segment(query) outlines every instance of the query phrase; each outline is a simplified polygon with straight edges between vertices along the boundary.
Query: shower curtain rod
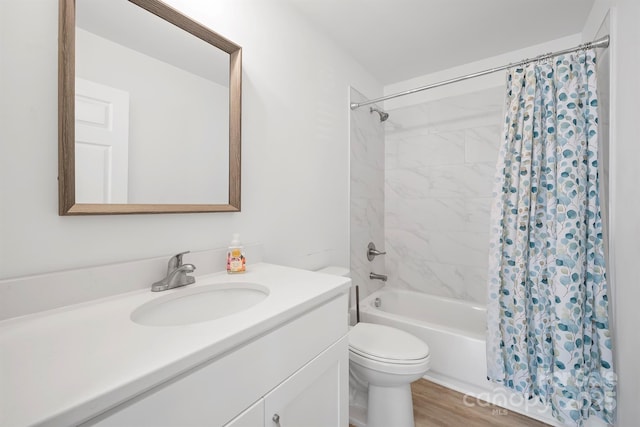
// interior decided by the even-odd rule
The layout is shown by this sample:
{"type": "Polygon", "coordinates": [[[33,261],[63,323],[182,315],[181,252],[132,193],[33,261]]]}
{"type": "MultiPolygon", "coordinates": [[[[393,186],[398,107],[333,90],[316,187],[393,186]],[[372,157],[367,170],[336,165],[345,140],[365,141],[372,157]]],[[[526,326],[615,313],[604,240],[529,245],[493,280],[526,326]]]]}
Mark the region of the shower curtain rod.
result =
{"type": "Polygon", "coordinates": [[[458,77],[432,84],[412,89],[402,92],[385,96],[371,100],[365,101],[358,103],[351,103],[350,108],[354,110],[360,107],[399,97],[434,88],[458,82],[492,73],[514,67],[522,66],[535,61],[545,60],[559,55],[592,48],[608,48],[610,41],[610,37],[608,35],[594,41],[585,43],[572,48],[540,55],[531,59],[525,59],[519,62],[513,63],[458,77]]]}

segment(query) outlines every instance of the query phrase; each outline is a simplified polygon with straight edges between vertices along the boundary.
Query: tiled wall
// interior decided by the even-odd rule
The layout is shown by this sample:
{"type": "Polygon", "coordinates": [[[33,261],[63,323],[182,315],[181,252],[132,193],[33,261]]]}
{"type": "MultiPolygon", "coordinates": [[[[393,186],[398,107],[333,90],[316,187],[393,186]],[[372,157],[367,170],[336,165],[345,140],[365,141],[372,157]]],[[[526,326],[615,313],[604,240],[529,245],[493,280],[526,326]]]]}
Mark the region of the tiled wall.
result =
{"type": "MultiPolygon", "coordinates": [[[[380,122],[378,114],[371,114],[368,107],[362,107],[351,111],[350,134],[350,267],[353,286],[359,285],[361,299],[381,287],[382,282],[369,279],[369,272],[384,274],[385,260],[381,257],[377,257],[373,262],[367,261],[366,252],[368,243],[372,241],[380,248],[384,248],[384,163],[385,159],[384,148],[384,125],[380,122]]],[[[351,88],[351,102],[358,102],[366,99],[363,95],[351,88]]],[[[354,294],[352,292],[352,304],[355,304],[354,294]]]]}
{"type": "Polygon", "coordinates": [[[385,225],[386,267],[391,286],[415,290],[426,293],[484,303],[486,291],[489,213],[495,165],[501,137],[504,88],[497,87],[454,97],[446,98],[390,111],[390,117],[386,125],[385,158],[385,225]]]}

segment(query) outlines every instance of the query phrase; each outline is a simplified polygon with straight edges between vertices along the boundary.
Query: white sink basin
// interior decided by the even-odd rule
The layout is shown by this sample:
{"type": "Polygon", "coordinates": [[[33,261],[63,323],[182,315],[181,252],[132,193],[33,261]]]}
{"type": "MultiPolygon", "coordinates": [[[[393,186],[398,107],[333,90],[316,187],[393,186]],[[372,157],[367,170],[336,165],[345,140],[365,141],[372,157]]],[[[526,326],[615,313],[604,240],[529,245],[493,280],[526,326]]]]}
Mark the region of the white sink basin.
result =
{"type": "Polygon", "coordinates": [[[133,322],[146,326],[177,326],[213,320],[243,311],[259,303],[268,297],[269,291],[265,286],[252,283],[222,283],[202,286],[177,288],[169,294],[150,301],[140,306],[133,311],[130,317],[133,322]]]}

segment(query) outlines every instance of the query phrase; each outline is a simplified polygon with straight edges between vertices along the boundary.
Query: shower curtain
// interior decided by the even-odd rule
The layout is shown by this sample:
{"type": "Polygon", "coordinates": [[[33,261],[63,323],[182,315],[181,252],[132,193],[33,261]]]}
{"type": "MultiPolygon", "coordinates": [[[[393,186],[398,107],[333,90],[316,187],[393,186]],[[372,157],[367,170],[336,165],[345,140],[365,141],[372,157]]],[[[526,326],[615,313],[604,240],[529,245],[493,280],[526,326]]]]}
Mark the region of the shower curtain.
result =
{"type": "Polygon", "coordinates": [[[612,347],[609,329],[607,289],[599,195],[597,147],[598,129],[595,52],[588,50],[514,68],[507,73],[506,113],[503,144],[499,155],[492,210],[490,247],[487,350],[488,378],[530,398],[536,398],[551,406],[554,416],[563,423],[580,426],[592,413],[612,424],[615,407],[615,375],[612,369],[612,347]]]}

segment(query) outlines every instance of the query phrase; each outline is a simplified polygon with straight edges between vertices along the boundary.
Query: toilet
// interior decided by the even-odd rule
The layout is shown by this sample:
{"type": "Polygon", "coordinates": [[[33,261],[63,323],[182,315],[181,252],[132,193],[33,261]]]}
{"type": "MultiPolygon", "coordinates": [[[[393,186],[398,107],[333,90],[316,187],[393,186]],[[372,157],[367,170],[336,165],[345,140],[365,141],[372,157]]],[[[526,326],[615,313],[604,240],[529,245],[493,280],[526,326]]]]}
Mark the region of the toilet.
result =
{"type": "MultiPolygon", "coordinates": [[[[360,322],[351,328],[348,334],[349,347],[350,399],[350,423],[358,427],[414,427],[413,406],[410,384],[424,376],[430,366],[430,352],[427,344],[410,333],[385,325],[360,322]]],[[[318,271],[327,274],[348,276],[348,269],[329,267],[318,271]]]]}
{"type": "Polygon", "coordinates": [[[366,420],[357,424],[369,427],[414,427],[412,398],[410,384],[424,376],[430,365],[429,347],[420,339],[404,331],[384,325],[359,322],[349,332],[349,361],[351,381],[350,388],[366,388],[367,397],[366,402],[366,420]]]}

